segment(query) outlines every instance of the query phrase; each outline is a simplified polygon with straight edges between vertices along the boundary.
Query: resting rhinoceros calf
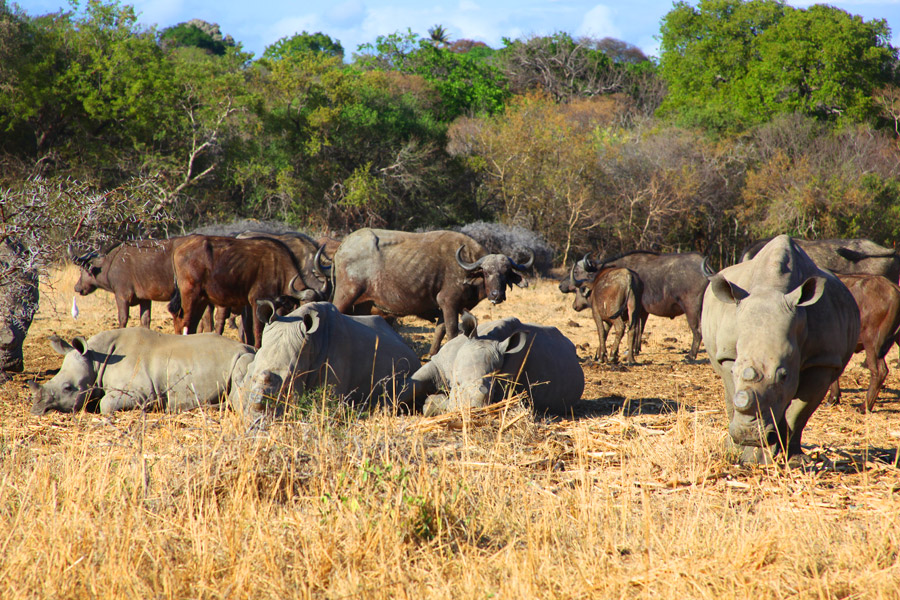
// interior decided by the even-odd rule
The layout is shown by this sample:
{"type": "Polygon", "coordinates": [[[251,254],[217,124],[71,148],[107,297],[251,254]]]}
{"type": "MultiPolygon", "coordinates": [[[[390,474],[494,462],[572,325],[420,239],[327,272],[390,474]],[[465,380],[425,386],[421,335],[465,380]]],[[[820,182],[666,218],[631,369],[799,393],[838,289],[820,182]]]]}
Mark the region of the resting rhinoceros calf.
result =
{"type": "Polygon", "coordinates": [[[340,313],[332,303],[316,302],[304,305],[285,316],[275,314],[273,304],[263,301],[257,312],[258,319],[265,323],[263,342],[240,384],[234,387],[229,397],[234,408],[240,407],[250,420],[264,415],[277,416],[284,411],[285,401],[317,387],[331,386],[333,393],[352,402],[397,398],[402,394],[409,375],[420,367],[419,358],[381,316],[351,316],[340,313]]]}
{"type": "Polygon", "coordinates": [[[581,397],[584,386],[584,375],[573,344],[556,328],[521,322],[515,318],[502,319],[475,326],[474,318],[466,318],[462,321],[465,335],[452,338],[430,361],[412,376],[415,402],[419,405],[427,398],[423,409],[427,416],[468,407],[481,407],[500,400],[512,384],[512,391],[528,390],[536,413],[566,414],[581,397]]]}
{"type": "Polygon", "coordinates": [[[723,380],[730,437],[742,451],[742,460],[746,462],[769,462],[777,454],[784,451],[788,459],[802,457],[801,436],[805,425],[822,400],[832,382],[838,378],[854,351],[860,331],[859,311],[851,293],[834,275],[820,269],[792,239],[783,235],[773,239],[751,260],[727,268],[709,277],[710,283],[703,300],[702,335],[713,367],[723,380]]]}
{"type": "Polygon", "coordinates": [[[135,408],[145,408],[156,405],[171,411],[192,409],[200,405],[215,404],[228,392],[232,377],[246,367],[253,355],[253,348],[213,333],[186,336],[160,333],[141,328],[126,328],[102,332],[87,340],[79,336],[68,343],[56,336],[50,338],[51,347],[65,357],[59,372],[43,386],[29,381],[34,397],[33,414],[40,415],[52,410],[72,412],[82,409],[89,400],[100,398],[99,406],[103,413],[135,408]]]}

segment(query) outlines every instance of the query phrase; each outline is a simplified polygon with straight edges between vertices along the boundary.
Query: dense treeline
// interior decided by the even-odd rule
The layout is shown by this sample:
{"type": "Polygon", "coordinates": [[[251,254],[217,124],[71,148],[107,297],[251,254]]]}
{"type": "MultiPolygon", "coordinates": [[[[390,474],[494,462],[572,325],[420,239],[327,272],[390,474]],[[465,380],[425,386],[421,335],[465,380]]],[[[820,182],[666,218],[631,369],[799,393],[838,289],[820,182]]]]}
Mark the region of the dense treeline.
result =
{"type": "MultiPolygon", "coordinates": [[[[193,21],[160,31],[141,26],[131,6],[94,0],[68,11],[36,16],[0,0],[0,183],[4,197],[0,218],[7,230],[20,227],[37,205],[53,214],[76,189],[101,203],[108,197],[120,213],[129,202],[127,233],[176,232],[204,223],[242,218],[278,219],[300,228],[344,232],[367,225],[407,229],[454,226],[473,221],[498,221],[535,230],[557,250],[557,261],[596,247],[610,252],[628,248],[699,249],[728,261],[747,239],[784,232],[805,236],[865,236],[893,246],[900,223],[900,73],[886,22],[865,20],[829,6],[796,9],[776,0],[702,0],[696,7],[679,1],[661,22],[661,57],[650,60],[638,48],[618,40],[577,39],[565,33],[505,41],[499,50],[471,40],[449,40],[445,28],[436,25],[425,38],[410,31],[385,34],[348,57],[341,43],[324,33],[302,33],[277,41],[256,58],[209,23],[193,21]]],[[[81,242],[118,232],[81,226],[69,208],[59,223],[76,229],[81,242]]]]}

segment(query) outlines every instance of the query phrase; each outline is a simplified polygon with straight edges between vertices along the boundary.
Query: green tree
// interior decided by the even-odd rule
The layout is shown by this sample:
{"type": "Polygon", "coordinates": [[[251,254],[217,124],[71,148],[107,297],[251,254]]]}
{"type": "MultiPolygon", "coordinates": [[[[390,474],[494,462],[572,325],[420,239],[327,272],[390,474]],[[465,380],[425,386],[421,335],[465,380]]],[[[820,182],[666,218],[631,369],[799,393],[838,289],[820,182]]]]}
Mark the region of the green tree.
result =
{"type": "Polygon", "coordinates": [[[223,38],[217,26],[206,23],[198,20],[179,24],[162,30],[160,34],[160,43],[164,48],[183,47],[196,47],[215,55],[221,56],[225,54],[227,49],[235,45],[231,38],[223,38]]]}
{"type": "Polygon", "coordinates": [[[442,25],[438,24],[428,29],[429,37],[429,41],[434,45],[441,48],[445,48],[450,44],[449,32],[442,25]]]}
{"type": "Polygon", "coordinates": [[[309,52],[320,53],[333,57],[343,57],[344,50],[340,42],[321,32],[311,33],[304,32],[280,39],[265,48],[263,58],[271,60],[279,60],[295,56],[301,53],[309,52]]]}
{"type": "Polygon", "coordinates": [[[799,112],[820,117],[846,116],[854,120],[872,114],[871,91],[887,80],[893,52],[888,43],[889,31],[883,20],[866,22],[841,10],[823,6],[795,9],[778,0],[701,0],[696,8],[681,1],[664,17],[661,29],[660,71],[668,85],[669,93],[660,110],[660,115],[718,130],[739,130],[767,120],[777,113],[799,112]]]}

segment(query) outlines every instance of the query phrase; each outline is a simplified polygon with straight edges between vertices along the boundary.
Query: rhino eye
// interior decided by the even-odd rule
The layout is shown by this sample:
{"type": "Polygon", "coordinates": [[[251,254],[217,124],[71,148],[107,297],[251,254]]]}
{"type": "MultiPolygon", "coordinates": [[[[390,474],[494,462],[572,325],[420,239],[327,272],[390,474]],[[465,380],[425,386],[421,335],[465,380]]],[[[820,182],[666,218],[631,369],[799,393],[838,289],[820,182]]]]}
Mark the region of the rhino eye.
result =
{"type": "Polygon", "coordinates": [[[775,375],[775,382],[779,383],[783,382],[787,376],[787,370],[782,367],[776,370],[775,375]]]}

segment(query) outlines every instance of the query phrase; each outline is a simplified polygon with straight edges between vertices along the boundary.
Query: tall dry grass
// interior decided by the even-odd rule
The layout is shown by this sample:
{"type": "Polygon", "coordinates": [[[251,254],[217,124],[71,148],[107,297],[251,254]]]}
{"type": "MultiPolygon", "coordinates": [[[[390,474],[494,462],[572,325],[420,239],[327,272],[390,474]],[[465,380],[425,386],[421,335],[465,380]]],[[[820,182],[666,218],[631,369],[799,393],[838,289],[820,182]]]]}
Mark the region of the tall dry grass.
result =
{"type": "MultiPolygon", "coordinates": [[[[667,345],[686,346],[687,330],[681,322],[675,343],[670,321],[652,331],[642,366],[623,372],[586,366],[590,389],[575,418],[545,422],[514,403],[467,416],[427,418],[351,410],[314,394],[266,433],[251,431],[235,413],[210,410],[174,415],[132,412],[106,416],[87,414],[30,417],[22,376],[0,390],[0,598],[623,598],[630,597],[751,598],[900,598],[898,472],[890,452],[895,393],[889,393],[881,411],[865,420],[840,407],[831,421],[819,410],[807,438],[815,464],[811,472],[733,466],[724,449],[725,426],[706,365],[682,365],[667,345]]],[[[572,311],[555,311],[549,282],[510,300],[510,311],[544,310],[560,316],[560,327],[571,328],[572,311]]],[[[27,368],[34,376],[53,364],[39,338],[26,347],[27,368]]],[[[49,310],[38,324],[40,332],[106,324],[107,316],[75,326],[49,310]]],[[[596,335],[584,325],[568,331],[584,343],[596,335]]],[[[72,297],[47,293],[44,300],[65,306],[72,297]]],[[[863,396],[864,390],[850,390],[848,400],[863,396]]]]}

